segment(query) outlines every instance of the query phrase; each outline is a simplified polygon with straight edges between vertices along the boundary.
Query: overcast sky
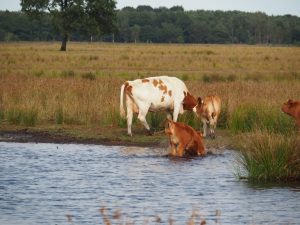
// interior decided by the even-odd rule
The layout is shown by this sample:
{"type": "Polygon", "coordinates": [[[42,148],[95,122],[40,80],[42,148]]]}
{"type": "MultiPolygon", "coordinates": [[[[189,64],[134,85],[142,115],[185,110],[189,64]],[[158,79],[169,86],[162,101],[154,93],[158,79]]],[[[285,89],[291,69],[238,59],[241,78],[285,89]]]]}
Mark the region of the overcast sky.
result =
{"type": "MultiPolygon", "coordinates": [[[[290,14],[300,16],[300,0],[117,0],[117,8],[120,9],[126,6],[130,6],[135,7],[139,5],[149,5],[155,8],[162,6],[168,7],[168,8],[176,5],[183,6],[185,10],[195,10],[199,9],[210,10],[237,10],[250,12],[254,12],[259,11],[267,13],[269,15],[281,15],[290,14]]],[[[20,0],[0,0],[0,10],[6,10],[15,11],[20,10],[20,0]]]]}

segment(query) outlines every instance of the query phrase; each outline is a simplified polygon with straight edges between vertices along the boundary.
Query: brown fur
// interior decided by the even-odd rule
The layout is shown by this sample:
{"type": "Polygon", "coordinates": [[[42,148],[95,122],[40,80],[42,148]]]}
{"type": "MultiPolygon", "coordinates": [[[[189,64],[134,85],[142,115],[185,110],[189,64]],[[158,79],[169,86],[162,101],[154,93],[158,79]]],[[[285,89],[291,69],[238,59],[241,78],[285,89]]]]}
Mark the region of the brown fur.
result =
{"type": "Polygon", "coordinates": [[[172,94],[172,90],[169,90],[168,93],[168,94],[171,98],[172,94]]]}
{"type": "Polygon", "coordinates": [[[151,82],[147,79],[142,79],[142,83],[151,82]]]}
{"type": "Polygon", "coordinates": [[[205,137],[207,134],[207,124],[209,124],[210,128],[210,135],[211,137],[215,137],[215,131],[214,131],[217,125],[217,121],[221,111],[221,100],[219,96],[215,95],[209,95],[211,96],[207,96],[202,99],[199,97],[197,101],[196,110],[197,115],[200,117],[203,123],[203,136],[205,137]]]}
{"type": "Polygon", "coordinates": [[[158,82],[155,78],[153,81],[153,85],[156,87],[158,84],[158,82]]]}
{"type": "Polygon", "coordinates": [[[200,155],[201,156],[205,156],[206,154],[201,135],[191,127],[183,123],[179,122],[175,122],[171,120],[167,119],[168,126],[169,127],[165,129],[165,133],[169,136],[171,151],[170,155],[174,156],[178,156],[181,157],[185,155],[194,156],[200,155]]]}
{"type": "Polygon", "coordinates": [[[183,108],[184,110],[188,110],[192,111],[193,109],[197,104],[197,100],[188,92],[186,92],[188,93],[184,92],[185,98],[184,96],[183,103],[183,108]]]}
{"type": "Polygon", "coordinates": [[[294,101],[290,99],[282,105],[281,110],[285,113],[291,116],[295,119],[297,125],[300,127],[300,101],[294,101]]]}
{"type": "Polygon", "coordinates": [[[166,94],[168,90],[166,85],[164,85],[160,84],[159,87],[160,90],[163,91],[163,94],[166,94]]]}

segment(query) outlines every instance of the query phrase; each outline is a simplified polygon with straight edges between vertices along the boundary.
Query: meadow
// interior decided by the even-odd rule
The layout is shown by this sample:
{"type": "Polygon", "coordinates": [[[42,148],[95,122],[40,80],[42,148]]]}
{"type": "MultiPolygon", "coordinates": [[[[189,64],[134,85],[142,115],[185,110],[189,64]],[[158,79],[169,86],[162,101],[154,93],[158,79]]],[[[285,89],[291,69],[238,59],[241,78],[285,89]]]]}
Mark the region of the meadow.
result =
{"type": "MultiPolygon", "coordinates": [[[[222,100],[222,112],[219,127],[230,135],[262,132],[285,136],[297,135],[297,130],[292,119],[281,112],[280,107],[287,99],[300,99],[300,48],[285,46],[228,45],[132,44],[98,43],[69,43],[67,52],[58,51],[60,43],[53,42],[33,43],[19,42],[21,43],[0,43],[0,121],[1,131],[13,130],[26,128],[36,130],[50,131],[65,130],[69,135],[81,138],[96,138],[116,139],[131,142],[152,143],[154,139],[165,140],[164,135],[154,135],[154,137],[145,137],[143,127],[135,120],[133,128],[134,138],[126,137],[126,121],[119,116],[119,100],[121,84],[127,80],[152,76],[166,75],[178,77],[184,81],[192,94],[196,97],[211,94],[220,95],[222,100]]],[[[164,114],[148,114],[149,123],[160,133],[163,127],[164,114]]],[[[201,123],[190,112],[183,115],[178,119],[200,129],[201,123]]]]}

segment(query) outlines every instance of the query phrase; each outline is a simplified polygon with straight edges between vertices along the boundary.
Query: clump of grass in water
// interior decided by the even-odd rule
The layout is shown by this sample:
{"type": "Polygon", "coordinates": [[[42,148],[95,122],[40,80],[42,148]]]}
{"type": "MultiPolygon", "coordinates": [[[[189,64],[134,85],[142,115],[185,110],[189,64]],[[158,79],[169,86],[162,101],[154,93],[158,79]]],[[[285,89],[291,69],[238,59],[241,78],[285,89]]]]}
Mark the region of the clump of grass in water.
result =
{"type": "Polygon", "coordinates": [[[250,181],[255,182],[269,182],[292,181],[300,181],[300,138],[295,136],[288,136],[281,134],[276,134],[267,132],[257,131],[256,132],[246,136],[242,140],[243,144],[240,144],[241,153],[238,159],[237,175],[241,178],[246,178],[250,181]]]}
{"type": "Polygon", "coordinates": [[[233,133],[244,132],[248,132],[253,131],[257,129],[265,130],[271,132],[284,134],[293,132],[295,130],[295,126],[290,118],[285,115],[280,111],[280,107],[277,107],[259,104],[243,104],[235,109],[230,117],[229,122],[229,128],[233,133]]]}

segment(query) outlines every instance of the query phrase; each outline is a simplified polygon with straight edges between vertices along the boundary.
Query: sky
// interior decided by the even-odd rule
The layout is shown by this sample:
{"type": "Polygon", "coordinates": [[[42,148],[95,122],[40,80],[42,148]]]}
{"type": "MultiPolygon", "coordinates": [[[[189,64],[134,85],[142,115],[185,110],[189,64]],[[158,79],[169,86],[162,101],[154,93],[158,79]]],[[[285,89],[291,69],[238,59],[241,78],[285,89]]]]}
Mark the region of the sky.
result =
{"type": "MultiPolygon", "coordinates": [[[[249,12],[255,12],[259,11],[267,13],[269,15],[282,15],[289,14],[293,15],[300,16],[300,0],[117,0],[117,10],[127,6],[137,7],[139,5],[148,5],[154,8],[163,6],[169,8],[176,5],[181,6],[186,10],[195,10],[199,9],[208,10],[237,10],[249,12]]],[[[17,11],[21,9],[20,4],[20,0],[0,0],[0,10],[17,11]]]]}

